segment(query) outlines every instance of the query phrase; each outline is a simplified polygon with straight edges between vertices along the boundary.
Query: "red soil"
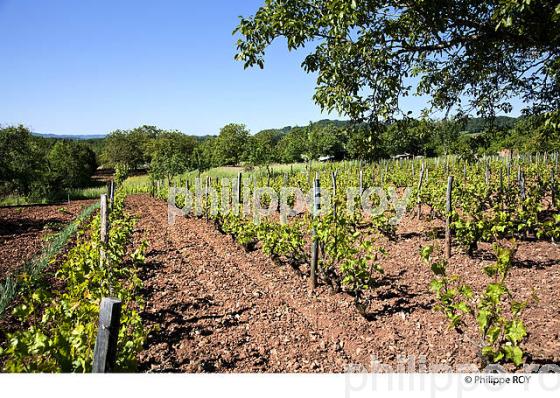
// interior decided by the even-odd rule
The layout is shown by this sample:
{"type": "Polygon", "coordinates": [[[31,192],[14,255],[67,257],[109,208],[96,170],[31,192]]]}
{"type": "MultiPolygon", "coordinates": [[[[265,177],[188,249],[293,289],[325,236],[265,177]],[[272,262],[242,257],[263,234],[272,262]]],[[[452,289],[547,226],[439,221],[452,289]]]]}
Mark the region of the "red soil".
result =
{"type": "MultiPolygon", "coordinates": [[[[130,196],[127,201],[127,208],[140,217],[135,234],[137,240],[147,238],[150,242],[146,265],[143,271],[147,307],[142,316],[153,329],[139,358],[141,370],[156,372],[340,372],[349,364],[361,365],[370,371],[372,358],[391,366],[393,371],[419,371],[439,365],[439,371],[459,371],[462,364],[471,364],[470,371],[476,371],[481,365],[476,327],[473,322],[461,333],[449,329],[444,315],[433,311],[434,296],[427,288],[433,274],[419,258],[419,248],[432,242],[429,232],[439,223],[407,218],[399,225],[397,242],[381,240],[389,255],[380,263],[386,272],[370,295],[371,303],[364,318],[353,305],[353,298],[344,293],[334,293],[326,286],[321,286],[310,296],[308,292],[306,272],[277,265],[260,251],[248,252],[204,220],[177,217],[175,225],[167,225],[167,204],[145,196],[130,196]],[[416,356],[416,366],[406,367],[403,357],[416,356]]],[[[521,242],[509,283],[512,293],[517,300],[528,300],[529,304],[523,316],[528,332],[527,342],[523,344],[529,363],[558,363],[560,359],[560,303],[557,298],[560,290],[560,247],[548,242],[521,242]]],[[[491,264],[495,259],[488,245],[482,245],[472,259],[454,248],[449,271],[459,274],[476,290],[482,289],[489,281],[482,271],[483,266],[491,264]]]]}
{"type": "Polygon", "coordinates": [[[94,202],[90,200],[71,201],[70,204],[41,205],[0,208],[0,281],[4,279],[7,275],[20,267],[35,255],[41,252],[45,244],[45,238],[63,228],[67,224],[76,218],[85,207],[94,202]]]}

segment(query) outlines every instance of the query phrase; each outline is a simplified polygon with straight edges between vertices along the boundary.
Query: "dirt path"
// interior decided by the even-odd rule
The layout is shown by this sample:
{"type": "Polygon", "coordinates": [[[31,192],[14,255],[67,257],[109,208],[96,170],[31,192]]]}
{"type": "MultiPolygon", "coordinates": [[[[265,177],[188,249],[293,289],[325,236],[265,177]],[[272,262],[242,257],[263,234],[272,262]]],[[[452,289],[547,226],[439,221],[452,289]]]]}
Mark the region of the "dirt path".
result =
{"type": "Polygon", "coordinates": [[[146,288],[148,307],[145,316],[152,324],[159,325],[160,329],[149,336],[148,349],[141,354],[141,369],[148,371],[230,371],[234,372],[283,371],[341,371],[349,359],[340,345],[325,343],[317,329],[281,295],[255,280],[247,271],[251,266],[247,255],[232,242],[224,238],[203,221],[179,218],[175,226],[167,227],[166,205],[145,197],[131,197],[127,204],[140,218],[137,234],[150,236],[146,288]]]}
{"type": "MultiPolygon", "coordinates": [[[[429,241],[412,226],[405,225],[409,237],[387,245],[388,257],[383,264],[385,275],[376,289],[367,319],[357,313],[350,296],[343,293],[334,294],[321,286],[313,296],[308,296],[306,278],[289,267],[279,267],[259,251],[247,253],[229,237],[223,235],[203,220],[177,217],[174,226],[167,225],[167,204],[145,196],[132,196],[127,199],[128,209],[140,217],[134,239],[149,238],[150,244],[144,276],[147,307],[143,315],[149,324],[157,328],[149,336],[146,349],[139,356],[140,370],[159,372],[339,372],[349,364],[360,364],[370,369],[372,357],[391,366],[394,371],[417,371],[436,364],[441,367],[473,363],[474,369],[480,364],[476,348],[476,330],[472,328],[461,334],[449,329],[443,315],[432,311],[433,295],[426,289],[432,275],[419,260],[418,249],[429,241]],[[416,364],[406,364],[408,355],[414,355],[416,364]]],[[[526,346],[531,358],[543,362],[558,362],[560,355],[557,333],[559,308],[557,297],[560,286],[560,252],[540,247],[543,266],[532,269],[515,268],[513,291],[528,299],[534,286],[544,291],[540,304],[532,304],[527,311],[532,317],[527,324],[531,342],[526,346]],[[527,275],[531,282],[520,278],[527,275]]],[[[491,260],[480,258],[470,259],[457,253],[452,260],[452,268],[469,270],[463,274],[475,287],[482,286],[481,267],[491,260]]],[[[525,257],[534,258],[534,253],[524,253],[525,257]]]]}

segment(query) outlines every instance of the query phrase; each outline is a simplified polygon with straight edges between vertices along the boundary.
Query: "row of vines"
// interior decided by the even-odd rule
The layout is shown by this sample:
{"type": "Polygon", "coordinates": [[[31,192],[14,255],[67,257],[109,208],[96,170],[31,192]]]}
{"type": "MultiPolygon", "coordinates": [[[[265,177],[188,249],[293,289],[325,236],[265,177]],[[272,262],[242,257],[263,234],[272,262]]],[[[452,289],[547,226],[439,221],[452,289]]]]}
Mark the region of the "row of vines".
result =
{"type": "MultiPolygon", "coordinates": [[[[526,304],[513,300],[507,286],[507,278],[515,253],[517,240],[547,240],[555,242],[560,239],[560,222],[558,188],[558,154],[541,154],[514,157],[486,157],[475,162],[467,162],[455,157],[385,161],[368,165],[357,162],[310,164],[305,172],[247,174],[240,179],[243,190],[237,188],[235,180],[179,178],[171,182],[152,181],[150,185],[129,187],[135,193],[143,191],[167,201],[172,186],[176,205],[180,208],[202,188],[203,196],[195,214],[214,222],[219,230],[232,236],[248,250],[261,249],[278,263],[299,267],[313,263],[313,244],[317,245],[319,253],[317,267],[320,281],[338,291],[343,290],[352,295],[359,311],[366,312],[370,295],[366,294],[384,273],[379,260],[386,255],[382,242],[386,239],[397,240],[398,203],[404,201],[409,216],[430,220],[449,220],[454,246],[472,256],[480,242],[493,242],[497,260],[496,264],[483,270],[491,280],[483,295],[476,295],[454,275],[447,275],[447,260],[438,255],[438,242],[424,248],[420,254],[435,274],[431,287],[438,305],[434,308],[446,314],[452,327],[460,330],[468,318],[477,323],[480,334],[481,355],[487,363],[508,362],[520,366],[524,357],[519,344],[527,336],[520,316],[526,304]],[[300,213],[283,223],[277,212],[257,219],[250,217],[251,211],[243,211],[238,207],[249,205],[257,188],[269,187],[279,194],[282,187],[296,187],[307,193],[313,185],[314,176],[332,199],[332,206],[323,206],[323,210],[300,213]],[[380,186],[390,200],[377,212],[365,212],[361,195],[349,197],[348,192],[352,190],[368,196],[373,206],[378,206],[383,199],[367,190],[380,186]],[[446,211],[446,195],[448,176],[454,176],[451,213],[446,211]],[[216,198],[228,198],[227,203],[212,198],[208,190],[214,190],[216,198]]],[[[265,194],[259,201],[272,202],[265,194]]],[[[439,236],[435,226],[431,236],[439,236]]]]}
{"type": "Polygon", "coordinates": [[[110,230],[106,243],[100,239],[100,214],[81,220],[75,240],[66,254],[61,257],[62,264],[57,266],[55,271],[40,278],[23,271],[18,278],[18,296],[10,316],[22,325],[8,335],[0,350],[0,364],[5,372],[91,372],[99,315],[99,305],[102,297],[116,297],[122,301],[121,326],[119,330],[117,354],[115,371],[133,371],[136,367],[136,356],[147,336],[139,314],[144,305],[140,291],[142,283],[138,276],[138,268],[144,260],[147,242],[143,242],[132,250],[132,237],[135,219],[124,210],[125,193],[117,192],[109,216],[110,230]]]}

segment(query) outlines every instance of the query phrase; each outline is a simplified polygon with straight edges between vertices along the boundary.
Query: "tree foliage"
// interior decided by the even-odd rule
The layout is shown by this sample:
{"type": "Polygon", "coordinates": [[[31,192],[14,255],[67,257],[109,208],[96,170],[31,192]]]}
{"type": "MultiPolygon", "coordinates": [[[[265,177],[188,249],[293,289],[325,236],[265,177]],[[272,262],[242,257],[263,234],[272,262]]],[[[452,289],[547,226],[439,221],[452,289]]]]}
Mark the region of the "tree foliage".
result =
{"type": "Polygon", "coordinates": [[[88,184],[97,167],[95,154],[87,144],[64,140],[45,139],[33,136],[29,130],[23,126],[0,128],[0,187],[4,194],[13,194],[39,198],[52,198],[58,196],[66,189],[82,187],[88,184]]]}
{"type": "Polygon", "coordinates": [[[114,167],[121,165],[129,169],[136,169],[150,163],[151,159],[149,150],[147,150],[147,145],[163,131],[153,126],[142,126],[128,131],[124,130],[117,130],[111,133],[107,136],[102,155],[103,165],[109,167],[114,167]]]}
{"type": "Polygon", "coordinates": [[[345,143],[346,139],[344,130],[333,125],[328,125],[321,127],[318,125],[311,125],[308,129],[307,158],[309,159],[316,160],[322,157],[329,157],[336,160],[342,160],[345,156],[345,143]]]}
{"type": "Polygon", "coordinates": [[[519,95],[535,113],[554,112],[560,108],[560,4],[551,0],[490,0],[482,1],[462,0],[388,0],[267,0],[253,16],[241,19],[235,32],[239,33],[236,58],[247,67],[264,65],[265,50],[276,38],[285,37],[290,50],[313,46],[302,65],[307,72],[317,74],[317,84],[314,99],[324,110],[335,110],[357,120],[386,120],[401,112],[399,98],[413,94],[431,96],[429,110],[466,112],[475,111],[482,115],[493,115],[499,110],[508,112],[512,109],[510,98],[519,95]]]}
{"type": "Polygon", "coordinates": [[[86,146],[80,143],[71,141],[57,141],[49,151],[47,158],[51,174],[51,179],[54,184],[69,188],[86,186],[90,181],[90,177],[94,174],[97,166],[94,152],[86,146]]]}
{"type": "Polygon", "coordinates": [[[245,126],[241,124],[228,124],[220,130],[219,135],[214,142],[214,152],[213,150],[214,163],[220,165],[238,165],[243,159],[249,138],[249,132],[245,126]]]}
{"type": "Polygon", "coordinates": [[[250,137],[246,150],[245,158],[251,163],[255,165],[267,165],[279,161],[280,159],[277,148],[278,143],[282,137],[282,134],[276,130],[264,130],[250,137]]]}
{"type": "Polygon", "coordinates": [[[169,181],[174,176],[184,172],[190,168],[192,161],[192,155],[197,141],[193,137],[187,136],[177,131],[162,132],[158,137],[147,143],[147,151],[151,158],[150,169],[150,173],[155,179],[167,178],[169,181]]]}
{"type": "Polygon", "coordinates": [[[39,172],[41,162],[39,156],[37,156],[38,150],[29,131],[21,125],[16,127],[7,127],[0,130],[0,181],[7,185],[9,189],[20,192],[24,194],[29,194],[34,176],[39,172]]]}
{"type": "Polygon", "coordinates": [[[307,130],[304,128],[297,128],[289,130],[278,143],[278,150],[280,161],[287,163],[292,163],[301,162],[307,150],[307,145],[308,139],[307,130]]]}
{"type": "Polygon", "coordinates": [[[216,138],[212,137],[206,137],[195,146],[193,153],[193,163],[192,161],[193,168],[200,170],[205,170],[217,165],[214,160],[214,155],[213,155],[215,144],[216,138]]]}

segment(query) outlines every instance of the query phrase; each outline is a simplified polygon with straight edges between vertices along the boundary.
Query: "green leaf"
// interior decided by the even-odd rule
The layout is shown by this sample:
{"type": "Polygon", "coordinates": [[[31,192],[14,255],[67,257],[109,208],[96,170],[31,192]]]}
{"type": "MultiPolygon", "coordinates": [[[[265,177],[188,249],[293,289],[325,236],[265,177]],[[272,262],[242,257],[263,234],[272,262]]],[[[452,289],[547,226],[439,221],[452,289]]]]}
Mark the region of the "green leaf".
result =
{"type": "Polygon", "coordinates": [[[490,277],[492,277],[496,275],[497,273],[497,266],[495,265],[490,265],[485,267],[484,268],[484,272],[490,277]]]}
{"type": "Polygon", "coordinates": [[[464,313],[470,313],[471,311],[471,309],[466,302],[460,302],[456,304],[455,307],[458,311],[460,311],[464,313]]]}
{"type": "Polygon", "coordinates": [[[420,253],[422,259],[426,261],[429,261],[430,258],[432,253],[433,253],[433,246],[425,246],[421,248],[420,253]]]}
{"type": "Polygon", "coordinates": [[[440,276],[445,276],[446,268],[446,264],[443,262],[436,262],[431,265],[431,269],[434,274],[440,276]]]}
{"type": "Polygon", "coordinates": [[[508,345],[504,345],[503,350],[505,354],[505,358],[510,361],[514,363],[517,367],[521,366],[523,363],[523,351],[517,346],[508,345]]]}
{"type": "Polygon", "coordinates": [[[456,328],[461,324],[462,319],[461,315],[457,314],[449,314],[448,317],[450,320],[450,325],[456,328]]]}
{"type": "Polygon", "coordinates": [[[511,304],[511,309],[512,313],[514,316],[518,316],[524,309],[526,307],[526,303],[525,302],[521,302],[513,301],[511,304]]]}
{"type": "Polygon", "coordinates": [[[477,322],[479,326],[480,330],[484,332],[488,327],[488,323],[490,312],[486,310],[480,310],[477,315],[477,322]]]}
{"type": "Polygon", "coordinates": [[[492,300],[492,302],[497,303],[499,302],[501,298],[507,291],[506,287],[504,285],[496,283],[492,283],[487,286],[487,288],[485,294],[485,296],[492,300]]]}
{"type": "Polygon", "coordinates": [[[527,336],[526,330],[522,321],[518,319],[509,322],[506,326],[506,331],[505,335],[507,339],[514,344],[517,344],[523,340],[523,338],[527,336]]]}
{"type": "Polygon", "coordinates": [[[461,285],[459,289],[459,291],[465,298],[470,299],[473,297],[473,292],[469,285],[461,285]]]}
{"type": "Polygon", "coordinates": [[[490,344],[494,344],[497,340],[500,334],[501,330],[502,329],[498,326],[494,325],[494,326],[489,327],[486,333],[486,336],[490,344]]]}
{"type": "Polygon", "coordinates": [[[487,358],[488,361],[492,363],[496,363],[500,361],[504,358],[504,353],[500,350],[496,350],[490,345],[482,348],[481,352],[484,357],[487,358]]]}

